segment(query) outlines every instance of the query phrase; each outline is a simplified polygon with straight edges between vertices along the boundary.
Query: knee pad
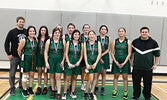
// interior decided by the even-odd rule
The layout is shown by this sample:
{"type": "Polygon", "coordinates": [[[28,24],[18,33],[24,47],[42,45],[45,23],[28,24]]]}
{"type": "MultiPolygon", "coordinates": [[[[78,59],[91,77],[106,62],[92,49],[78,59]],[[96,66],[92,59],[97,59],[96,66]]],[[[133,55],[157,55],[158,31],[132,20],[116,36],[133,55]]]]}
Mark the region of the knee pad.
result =
{"type": "Polygon", "coordinates": [[[29,76],[27,75],[23,75],[22,77],[22,81],[25,82],[28,80],[29,76]]]}

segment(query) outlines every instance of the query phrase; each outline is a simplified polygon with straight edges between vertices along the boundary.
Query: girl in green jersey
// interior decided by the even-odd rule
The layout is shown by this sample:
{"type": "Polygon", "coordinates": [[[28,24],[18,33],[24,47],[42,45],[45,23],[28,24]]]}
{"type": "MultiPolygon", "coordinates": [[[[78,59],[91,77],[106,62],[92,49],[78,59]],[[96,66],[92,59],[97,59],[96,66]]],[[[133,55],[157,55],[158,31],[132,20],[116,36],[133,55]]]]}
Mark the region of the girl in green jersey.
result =
{"type": "Polygon", "coordinates": [[[77,97],[74,92],[75,92],[75,88],[77,79],[77,76],[81,74],[81,71],[80,64],[83,57],[83,44],[81,44],[80,40],[79,42],[80,37],[80,33],[79,30],[74,30],[71,36],[71,41],[68,41],[66,45],[66,51],[65,53],[67,64],[65,64],[66,76],[64,87],[64,93],[62,97],[63,100],[66,99],[67,90],[68,86],[70,80],[72,79],[71,84],[72,85],[71,92],[70,96],[73,98],[77,98],[77,97]]]}
{"type": "Polygon", "coordinates": [[[41,91],[41,86],[42,74],[42,70],[44,74],[44,88],[42,92],[43,95],[47,93],[47,87],[48,75],[46,71],[47,71],[47,68],[45,67],[44,54],[45,44],[46,42],[49,38],[48,32],[48,28],[45,26],[41,26],[39,30],[39,33],[37,38],[39,42],[38,41],[37,48],[37,61],[38,75],[38,89],[37,87],[36,95],[40,95],[41,91]]]}
{"type": "MultiPolygon", "coordinates": [[[[88,33],[90,29],[90,26],[88,24],[84,24],[82,30],[82,31],[85,33],[81,34],[81,43],[85,44],[83,43],[87,41],[88,41],[88,33]]],[[[81,86],[81,90],[85,90],[84,77],[85,73],[85,69],[86,65],[85,66],[84,56],[81,63],[81,81],[82,85],[81,86]]]]}
{"type": "Polygon", "coordinates": [[[124,93],[123,98],[126,99],[128,98],[128,74],[130,71],[130,66],[129,59],[131,55],[132,48],[131,41],[126,38],[125,36],[126,32],[125,28],[119,28],[118,31],[119,38],[114,41],[113,41],[111,49],[111,55],[113,59],[112,67],[112,71],[114,74],[114,88],[113,92],[112,97],[116,97],[117,95],[117,84],[120,73],[122,73],[124,86],[124,93]]]}
{"type": "Polygon", "coordinates": [[[98,86],[99,76],[101,73],[102,79],[102,84],[101,91],[101,95],[105,95],[105,89],[106,75],[106,70],[111,68],[110,67],[109,53],[111,46],[111,38],[105,34],[109,33],[108,32],[108,29],[106,25],[101,25],[101,27],[99,29],[100,34],[101,35],[97,36],[97,40],[101,42],[102,52],[101,58],[100,60],[102,71],[102,72],[98,74],[98,78],[95,89],[94,93],[97,94],[98,92],[98,86]]]}
{"type": "Polygon", "coordinates": [[[29,26],[27,29],[27,34],[26,32],[27,37],[21,40],[21,41],[18,47],[18,54],[22,61],[21,62],[21,68],[22,66],[21,70],[23,73],[22,82],[23,90],[22,95],[25,97],[29,97],[29,95],[30,95],[34,96],[34,92],[32,90],[33,83],[34,79],[34,75],[36,70],[36,53],[37,43],[37,39],[35,38],[36,32],[36,30],[34,26],[29,26]],[[27,92],[27,81],[29,77],[29,87],[27,92]],[[21,56],[21,54],[23,50],[23,54],[21,56]]]}
{"type": "Polygon", "coordinates": [[[64,53],[65,41],[65,40],[60,37],[60,30],[58,28],[54,28],[52,34],[52,38],[46,41],[45,47],[45,51],[44,54],[46,67],[48,68],[48,73],[50,73],[50,78],[52,90],[52,92],[50,96],[52,98],[56,97],[55,96],[55,77],[56,75],[56,79],[57,93],[57,99],[60,100],[61,98],[61,76],[62,70],[64,67],[64,61],[65,57],[63,53],[64,53]]]}
{"type": "Polygon", "coordinates": [[[91,90],[89,94],[90,99],[94,99],[93,92],[94,94],[94,89],[97,79],[98,72],[99,73],[101,72],[100,63],[99,61],[101,57],[101,46],[100,42],[96,40],[96,35],[94,31],[92,30],[88,32],[89,40],[86,42],[84,42],[84,56],[86,67],[86,68],[89,72],[89,80],[87,81],[86,88],[83,98],[84,96],[84,99],[88,99],[88,91],[91,85],[91,90]]]}

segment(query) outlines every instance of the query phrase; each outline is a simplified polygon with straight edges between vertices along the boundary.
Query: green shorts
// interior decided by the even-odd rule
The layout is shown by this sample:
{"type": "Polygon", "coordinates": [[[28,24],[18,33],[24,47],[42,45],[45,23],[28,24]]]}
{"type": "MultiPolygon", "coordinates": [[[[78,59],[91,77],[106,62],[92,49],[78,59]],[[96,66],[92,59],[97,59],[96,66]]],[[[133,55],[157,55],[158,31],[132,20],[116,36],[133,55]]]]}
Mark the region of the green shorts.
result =
{"type": "Polygon", "coordinates": [[[45,67],[44,55],[38,55],[37,58],[37,67],[45,67]]]}
{"type": "MultiPolygon", "coordinates": [[[[112,67],[112,72],[115,73],[130,73],[130,62],[128,61],[120,70],[119,68],[115,63],[113,60],[112,67]]],[[[120,64],[124,62],[124,60],[117,60],[120,64]]]]}
{"type": "Polygon", "coordinates": [[[104,69],[110,69],[110,64],[109,53],[108,53],[102,57],[103,61],[104,61],[103,66],[104,69]]]}
{"type": "Polygon", "coordinates": [[[48,60],[50,67],[50,69],[48,69],[48,73],[62,73],[62,67],[60,65],[62,61],[62,58],[51,58],[51,56],[48,60]]]}
{"type": "Polygon", "coordinates": [[[69,67],[66,61],[65,64],[65,74],[70,76],[74,74],[75,75],[80,75],[81,73],[81,67],[79,66],[74,67],[76,68],[69,69],[69,67]]]}
{"type": "MultiPolygon", "coordinates": [[[[95,69],[94,70],[92,69],[89,70],[89,73],[100,73],[102,69],[100,65],[100,63],[99,61],[95,69]]],[[[89,66],[90,65],[92,65],[96,62],[94,61],[88,61],[89,66]]]]}
{"type": "Polygon", "coordinates": [[[36,72],[36,55],[33,56],[33,68],[32,65],[32,56],[30,55],[25,55],[24,57],[24,61],[21,61],[20,65],[22,69],[21,68],[21,72],[27,72],[31,71],[36,72]]]}

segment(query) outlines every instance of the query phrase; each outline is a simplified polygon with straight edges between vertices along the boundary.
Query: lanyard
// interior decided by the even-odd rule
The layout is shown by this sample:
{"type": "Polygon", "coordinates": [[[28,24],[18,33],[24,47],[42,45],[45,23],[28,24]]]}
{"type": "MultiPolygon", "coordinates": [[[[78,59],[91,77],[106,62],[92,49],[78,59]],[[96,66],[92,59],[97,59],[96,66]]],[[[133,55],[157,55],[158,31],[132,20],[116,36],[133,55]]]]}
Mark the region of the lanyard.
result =
{"type": "Polygon", "coordinates": [[[56,47],[56,44],[53,38],[55,50],[56,53],[59,45],[59,40],[56,47]]]}
{"type": "MultiPolygon", "coordinates": [[[[74,47],[75,55],[76,55],[78,47],[78,42],[75,48],[75,44],[74,47]]],[[[73,42],[73,44],[74,44],[74,43],[73,42]]]]}
{"type": "Polygon", "coordinates": [[[93,55],[94,54],[94,50],[95,42],[93,43],[93,47],[92,49],[91,45],[89,41],[91,53],[93,55]]]}
{"type": "Polygon", "coordinates": [[[104,41],[100,35],[101,39],[101,41],[103,48],[104,46],[105,42],[105,38],[104,36],[104,41]]]}

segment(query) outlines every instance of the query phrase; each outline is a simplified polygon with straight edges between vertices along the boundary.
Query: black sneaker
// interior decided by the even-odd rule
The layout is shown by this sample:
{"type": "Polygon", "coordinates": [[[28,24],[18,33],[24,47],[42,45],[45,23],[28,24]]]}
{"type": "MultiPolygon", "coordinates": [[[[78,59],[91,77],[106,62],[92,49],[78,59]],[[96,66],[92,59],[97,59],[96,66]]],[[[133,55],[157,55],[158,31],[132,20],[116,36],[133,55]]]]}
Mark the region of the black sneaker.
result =
{"type": "Polygon", "coordinates": [[[28,92],[31,96],[34,96],[34,91],[33,93],[32,88],[29,87],[28,92]]]}
{"type": "Polygon", "coordinates": [[[42,94],[43,95],[47,94],[47,87],[44,87],[42,94]]]}
{"type": "Polygon", "coordinates": [[[15,95],[15,88],[11,88],[10,91],[10,95],[15,95]]]}
{"type": "Polygon", "coordinates": [[[41,93],[41,89],[42,88],[38,87],[36,93],[36,95],[40,95],[41,93]]]}
{"type": "Polygon", "coordinates": [[[98,87],[95,87],[94,94],[97,95],[98,93],[98,87]]]}
{"type": "Polygon", "coordinates": [[[88,93],[84,93],[83,97],[84,99],[88,99],[88,93]]]}
{"type": "Polygon", "coordinates": [[[55,98],[55,91],[52,91],[50,97],[51,98],[55,98]]]}
{"type": "Polygon", "coordinates": [[[101,95],[103,95],[104,97],[105,93],[105,88],[103,86],[101,89],[101,95]]]}
{"type": "Polygon", "coordinates": [[[28,91],[27,90],[23,90],[22,94],[24,98],[25,97],[28,98],[29,96],[28,91]]]}
{"type": "Polygon", "coordinates": [[[89,97],[90,99],[94,99],[94,97],[93,93],[89,93],[89,97]]]}
{"type": "Polygon", "coordinates": [[[51,91],[52,90],[51,86],[49,86],[48,91],[51,91]]]}

